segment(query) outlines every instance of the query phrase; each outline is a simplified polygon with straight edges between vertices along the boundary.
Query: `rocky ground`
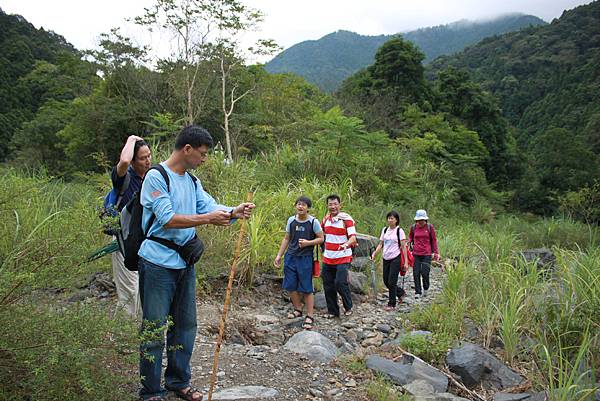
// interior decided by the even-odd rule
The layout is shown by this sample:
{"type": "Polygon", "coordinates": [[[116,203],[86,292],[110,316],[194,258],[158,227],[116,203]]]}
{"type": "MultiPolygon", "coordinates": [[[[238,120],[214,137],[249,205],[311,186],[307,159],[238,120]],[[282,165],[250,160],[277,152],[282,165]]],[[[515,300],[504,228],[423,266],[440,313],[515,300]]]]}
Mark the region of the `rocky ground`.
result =
{"type": "MultiPolygon", "coordinates": [[[[340,357],[330,362],[320,362],[287,350],[284,345],[293,335],[301,331],[302,319],[287,319],[291,306],[286,295],[280,288],[281,282],[274,277],[263,276],[258,279],[253,289],[243,293],[238,293],[230,311],[227,326],[227,339],[221,349],[218,378],[218,390],[239,386],[261,386],[276,390],[277,395],[267,398],[274,400],[366,400],[366,383],[373,375],[364,369],[352,369],[352,364],[343,360],[352,360],[353,355],[363,356],[377,351],[382,344],[396,338],[401,331],[401,323],[406,313],[432,302],[441,290],[443,271],[439,268],[432,271],[432,285],[427,297],[415,300],[411,272],[406,276],[404,285],[407,292],[403,303],[398,306],[396,311],[388,312],[383,309],[387,302],[387,292],[381,293],[376,297],[353,293],[355,303],[353,315],[330,320],[322,318],[325,309],[317,309],[314,331],[324,335],[340,349],[340,357]]],[[[199,330],[193,358],[193,383],[200,388],[208,389],[223,296],[202,297],[198,303],[199,330]]],[[[317,305],[323,307],[322,295],[317,295],[317,305]]]]}
{"type": "MultiPolygon", "coordinates": [[[[234,290],[226,327],[226,338],[221,348],[217,384],[213,400],[286,400],[357,401],[401,399],[399,395],[389,398],[368,395],[369,385],[380,375],[395,385],[396,394],[408,393],[414,401],[519,401],[544,401],[549,400],[547,392],[531,392],[531,383],[487,350],[479,346],[480,334],[472,321],[464,320],[465,339],[448,352],[445,362],[449,371],[443,372],[412,355],[403,353],[398,345],[403,337],[417,334],[428,338],[432,333],[407,331],[408,313],[420,310],[435,301],[442,289],[446,271],[438,266],[431,270],[431,286],[427,297],[415,298],[412,271],[398,281],[405,286],[406,295],[395,311],[385,311],[388,290],[380,287],[379,292],[370,290],[369,259],[362,265],[367,274],[352,272],[351,281],[354,303],[353,314],[332,320],[324,319],[325,307],[324,295],[320,291],[315,297],[315,328],[311,331],[302,330],[303,318],[291,319],[287,317],[292,308],[286,293],[281,290],[281,278],[273,275],[257,276],[249,290],[234,290]]],[[[211,289],[198,297],[198,333],[192,361],[192,384],[207,393],[210,383],[215,346],[224,298],[227,276],[212,280],[203,287],[211,289]]],[[[98,273],[76,294],[69,298],[70,302],[87,301],[94,298],[109,301],[114,298],[114,285],[107,274],[98,273]]],[[[494,350],[498,355],[503,349],[500,343],[494,350]]],[[[445,266],[450,269],[453,261],[445,260],[445,266]]],[[[131,391],[134,398],[137,391],[137,385],[131,391]]],[[[170,393],[170,400],[178,399],[170,393]]],[[[595,400],[600,401],[600,390],[595,400]]]]}
{"type": "MultiPolygon", "coordinates": [[[[226,337],[221,349],[214,400],[359,401],[399,399],[401,393],[408,394],[413,401],[544,401],[548,399],[545,392],[524,393],[531,390],[531,383],[511,369],[493,354],[479,346],[480,336],[474,322],[464,321],[466,339],[448,352],[446,360],[448,371],[443,372],[410,354],[403,353],[399,345],[404,336],[421,335],[425,342],[433,333],[407,330],[409,313],[418,311],[435,302],[442,290],[446,271],[439,266],[432,269],[431,286],[426,297],[415,297],[411,270],[398,286],[404,285],[407,294],[394,311],[386,311],[387,290],[380,287],[379,292],[370,290],[370,275],[367,262],[366,274],[351,272],[351,286],[354,306],[352,315],[330,320],[323,318],[326,308],[323,292],[318,292],[315,297],[315,325],[312,331],[302,330],[303,318],[290,319],[286,316],[292,309],[288,296],[281,288],[281,278],[273,275],[259,275],[249,290],[234,289],[226,327],[226,337]],[[395,388],[396,396],[384,398],[381,390],[370,391],[380,375],[395,388]]],[[[192,362],[192,384],[207,393],[210,384],[216,339],[219,328],[227,278],[223,276],[203,284],[206,289],[198,298],[198,332],[192,362]]],[[[68,301],[75,302],[94,298],[108,301],[115,296],[109,275],[97,273],[83,289],[68,301]]],[[[136,385],[130,389],[134,398],[137,391],[136,385]]],[[[445,265],[450,269],[453,261],[445,260],[445,265]]],[[[178,399],[170,393],[170,400],[178,399]]]]}

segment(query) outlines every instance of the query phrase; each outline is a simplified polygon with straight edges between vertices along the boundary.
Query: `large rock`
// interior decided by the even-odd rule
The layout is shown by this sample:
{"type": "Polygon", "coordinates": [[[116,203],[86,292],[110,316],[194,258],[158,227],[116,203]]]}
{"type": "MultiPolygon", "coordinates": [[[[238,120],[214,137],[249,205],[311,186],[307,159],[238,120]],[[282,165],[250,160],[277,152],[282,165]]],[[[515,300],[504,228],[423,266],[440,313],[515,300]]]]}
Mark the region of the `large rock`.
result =
{"type": "Polygon", "coordinates": [[[425,396],[434,394],[435,390],[431,384],[426,381],[422,380],[416,380],[402,387],[407,391],[407,392],[416,397],[421,396],[425,396]]]}
{"type": "Polygon", "coordinates": [[[336,346],[326,337],[317,332],[305,330],[297,333],[288,340],[284,347],[286,349],[292,352],[303,355],[312,360],[323,362],[329,362],[336,358],[338,350],[336,346]]]}
{"type": "Polygon", "coordinates": [[[365,274],[361,272],[357,272],[349,271],[349,284],[351,292],[361,294],[365,294],[368,287],[368,279],[365,274]]]}
{"type": "Polygon", "coordinates": [[[546,248],[539,248],[537,249],[532,249],[526,250],[521,252],[522,257],[528,262],[536,262],[538,269],[547,271],[551,271],[554,269],[556,262],[556,258],[552,251],[546,248]]]}
{"type": "Polygon", "coordinates": [[[237,386],[216,392],[212,395],[212,399],[221,401],[230,400],[259,400],[278,397],[278,391],[274,389],[260,386],[237,386]]]}
{"type": "Polygon", "coordinates": [[[469,399],[463,398],[450,393],[444,392],[446,393],[437,393],[432,395],[421,397],[416,397],[415,396],[414,401],[470,401],[469,399]]]}
{"type": "Polygon", "coordinates": [[[442,393],[446,391],[448,386],[448,380],[446,376],[438,370],[420,360],[405,356],[398,363],[375,355],[367,357],[366,366],[375,372],[383,374],[398,385],[404,386],[416,380],[422,380],[428,383],[432,386],[436,393],[442,393]]]}
{"type": "Polygon", "coordinates": [[[353,249],[353,258],[359,258],[364,257],[368,258],[376,247],[379,242],[379,238],[370,235],[358,233],[356,236],[358,245],[353,249]]]}
{"type": "Polygon", "coordinates": [[[549,399],[548,395],[546,392],[542,391],[542,392],[535,393],[531,395],[529,399],[525,399],[525,401],[548,401],[549,399]]]}
{"type": "Polygon", "coordinates": [[[251,333],[252,341],[254,345],[265,345],[269,346],[278,347],[282,345],[285,339],[285,336],[283,332],[280,324],[270,324],[268,325],[263,325],[256,327],[254,331],[251,333]]]}
{"type": "Polygon", "coordinates": [[[319,291],[321,292],[316,293],[314,297],[314,308],[317,309],[321,310],[325,310],[327,309],[327,305],[325,295],[323,291],[319,291]]]}
{"type": "Polygon", "coordinates": [[[498,393],[494,395],[493,401],[512,401],[531,400],[531,395],[527,393],[498,393]]]}
{"type": "Polygon", "coordinates": [[[472,387],[480,384],[486,389],[490,389],[503,390],[501,389],[517,386],[523,382],[523,378],[509,368],[498,359],[486,350],[476,344],[466,343],[462,347],[453,349],[448,354],[446,358],[447,365],[452,372],[459,375],[465,385],[472,387]]]}

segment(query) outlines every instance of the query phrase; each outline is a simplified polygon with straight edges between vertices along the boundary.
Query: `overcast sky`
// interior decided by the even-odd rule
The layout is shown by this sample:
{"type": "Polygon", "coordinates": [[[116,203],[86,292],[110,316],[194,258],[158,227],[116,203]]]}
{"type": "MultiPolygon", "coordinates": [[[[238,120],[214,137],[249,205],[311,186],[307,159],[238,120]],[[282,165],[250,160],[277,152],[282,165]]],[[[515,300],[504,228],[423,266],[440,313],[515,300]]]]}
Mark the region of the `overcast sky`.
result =
{"type": "MultiPolygon", "coordinates": [[[[587,4],[591,0],[422,0],[418,1],[392,0],[246,0],[245,4],[263,11],[265,19],[256,37],[274,39],[281,47],[286,48],[305,40],[317,39],[333,31],[344,29],[367,35],[391,34],[431,26],[450,23],[462,19],[486,19],[497,15],[515,12],[535,15],[548,22],[560,16],[565,9],[570,9],[582,4],[587,4]]],[[[125,23],[126,18],[142,14],[144,8],[154,4],[153,0],[50,0],[0,0],[0,7],[5,13],[21,15],[38,28],[42,26],[63,36],[78,49],[95,48],[100,33],[107,32],[114,27],[122,27],[125,34],[142,39],[141,33],[125,23]]]]}

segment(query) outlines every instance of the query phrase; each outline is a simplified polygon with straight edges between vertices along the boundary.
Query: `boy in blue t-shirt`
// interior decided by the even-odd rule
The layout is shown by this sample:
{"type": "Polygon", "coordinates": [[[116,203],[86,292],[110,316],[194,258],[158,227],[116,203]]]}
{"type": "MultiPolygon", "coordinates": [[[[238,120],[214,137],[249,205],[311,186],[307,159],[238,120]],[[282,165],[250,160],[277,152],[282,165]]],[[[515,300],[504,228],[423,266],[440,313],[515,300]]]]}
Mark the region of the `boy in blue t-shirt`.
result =
{"type": "Polygon", "coordinates": [[[321,244],[325,239],[319,221],[307,213],[313,203],[307,196],[301,196],[295,201],[296,215],[287,219],[286,232],[274,262],[275,267],[280,267],[282,254],[286,251],[284,259],[284,278],[282,288],[289,292],[294,309],[287,317],[295,318],[303,316],[301,298],[303,296],[307,311],[303,327],[306,331],[312,329],[314,321],[314,300],[312,280],[312,274],[314,246],[321,244]]]}

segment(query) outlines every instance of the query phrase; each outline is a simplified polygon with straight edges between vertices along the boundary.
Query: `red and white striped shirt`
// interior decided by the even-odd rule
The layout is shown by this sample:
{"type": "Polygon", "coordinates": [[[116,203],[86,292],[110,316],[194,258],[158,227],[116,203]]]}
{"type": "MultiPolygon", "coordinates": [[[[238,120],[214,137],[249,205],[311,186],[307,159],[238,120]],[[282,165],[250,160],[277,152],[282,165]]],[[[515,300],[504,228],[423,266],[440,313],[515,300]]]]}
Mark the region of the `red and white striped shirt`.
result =
{"type": "Polygon", "coordinates": [[[355,223],[351,216],[346,213],[340,212],[335,216],[327,215],[322,222],[322,226],[325,237],[325,249],[323,253],[323,262],[330,265],[336,265],[352,262],[352,250],[349,248],[345,249],[341,248],[342,244],[347,242],[349,238],[356,235],[355,223]]]}

